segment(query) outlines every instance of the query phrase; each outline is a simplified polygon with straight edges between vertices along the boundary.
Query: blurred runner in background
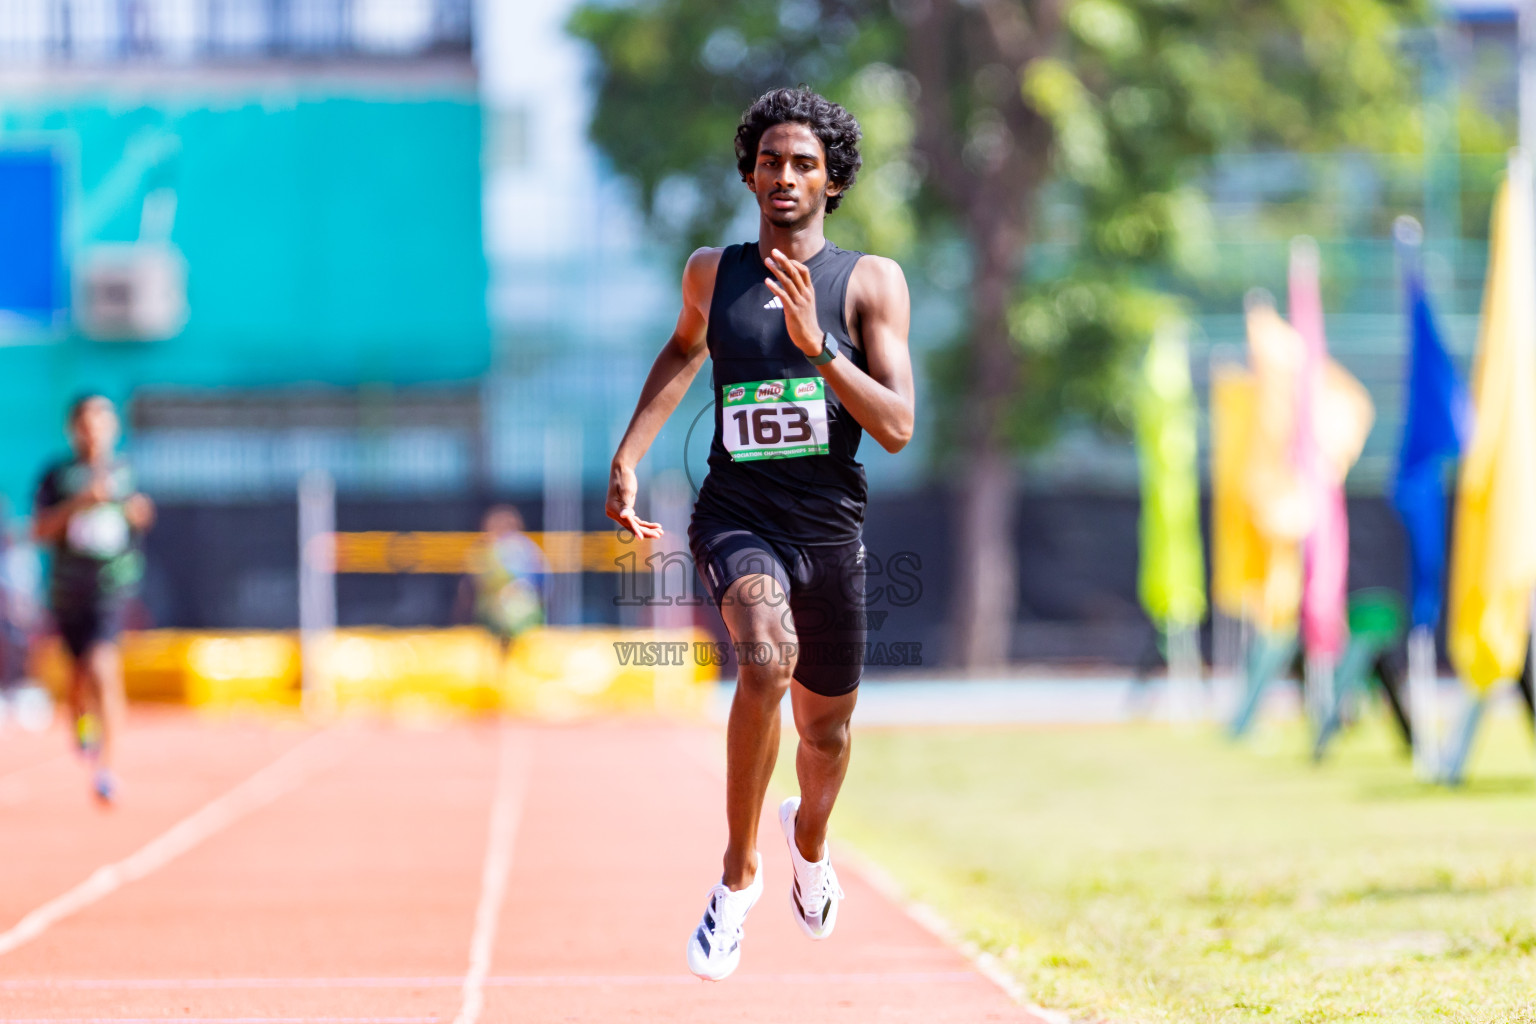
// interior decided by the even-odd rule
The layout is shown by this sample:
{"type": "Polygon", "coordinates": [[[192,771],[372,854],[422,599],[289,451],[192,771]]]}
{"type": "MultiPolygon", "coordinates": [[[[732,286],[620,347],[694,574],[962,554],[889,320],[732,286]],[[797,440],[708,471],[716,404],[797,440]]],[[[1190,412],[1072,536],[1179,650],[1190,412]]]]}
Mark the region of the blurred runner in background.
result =
{"type": "Polygon", "coordinates": [[[88,395],[71,404],[66,424],[74,454],[47,470],[36,492],[33,522],[35,537],[52,551],[49,607],[73,666],[68,696],[77,747],[94,764],[93,787],[99,800],[110,804],[117,788],[113,768],[114,742],[124,718],[125,698],[118,640],[127,603],[136,592],[143,574],[142,537],[153,523],[155,511],[150,499],[137,491],[130,468],[115,454],[120,425],[115,405],[102,395],[88,395]]]}
{"type": "Polygon", "coordinates": [[[519,511],[511,505],[496,505],[487,510],[482,525],[486,538],[479,569],[471,580],[475,621],[500,639],[505,649],[527,630],[544,622],[543,589],[550,567],[542,551],[524,532],[524,522],[519,511]]]}

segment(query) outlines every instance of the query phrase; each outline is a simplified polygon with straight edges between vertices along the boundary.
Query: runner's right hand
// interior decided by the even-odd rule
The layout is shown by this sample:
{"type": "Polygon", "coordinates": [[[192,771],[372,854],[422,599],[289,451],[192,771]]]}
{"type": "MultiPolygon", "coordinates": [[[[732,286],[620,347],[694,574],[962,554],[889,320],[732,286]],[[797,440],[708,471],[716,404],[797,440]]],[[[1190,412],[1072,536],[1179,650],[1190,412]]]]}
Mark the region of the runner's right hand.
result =
{"type": "Polygon", "coordinates": [[[664,531],[660,524],[639,519],[634,508],[638,485],[633,469],[616,462],[612,467],[608,494],[605,509],[606,515],[639,538],[652,539],[663,536],[664,531]]]}

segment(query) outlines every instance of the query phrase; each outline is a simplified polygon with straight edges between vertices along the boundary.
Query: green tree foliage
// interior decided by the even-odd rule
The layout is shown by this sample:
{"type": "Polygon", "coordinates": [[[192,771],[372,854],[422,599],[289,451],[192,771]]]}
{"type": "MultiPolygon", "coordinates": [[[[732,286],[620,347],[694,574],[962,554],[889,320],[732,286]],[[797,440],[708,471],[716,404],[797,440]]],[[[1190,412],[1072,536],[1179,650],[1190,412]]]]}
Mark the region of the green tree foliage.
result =
{"type": "Polygon", "coordinates": [[[1123,416],[1132,368],[1154,330],[1219,270],[1208,197],[1200,185],[1206,160],[1224,150],[1416,152],[1422,135],[1413,74],[1401,51],[1401,31],[1428,18],[1428,0],[758,0],[589,0],[570,24],[598,53],[593,139],[638,188],[658,227],[688,246],[720,242],[724,225],[744,207],[729,147],[736,119],[749,100],[772,86],[805,82],[847,105],[866,126],[868,168],[832,227],[839,240],[901,258],[937,239],[962,238],[970,255],[966,329],[942,362],[947,449],[961,456],[955,621],[958,659],[974,666],[1004,661],[1014,609],[1011,452],[1047,444],[1065,422],[1123,416]]]}
{"type": "Polygon", "coordinates": [[[1126,410],[1126,374],[1160,319],[1178,315],[1181,304],[1168,295],[1197,292],[1219,272],[1212,216],[1199,172],[1215,152],[1272,149],[1317,153],[1347,148],[1394,153],[1420,148],[1420,113],[1412,72],[1399,55],[1400,29],[1422,16],[1421,5],[1390,0],[1297,0],[1263,3],[1181,0],[1081,0],[1063,6],[1063,26],[1053,50],[1024,64],[1019,78],[1028,103],[1047,118],[1054,153],[1048,189],[1065,198],[1078,214],[1063,233],[1066,253],[1029,264],[1029,283],[1015,294],[1008,330],[1028,369],[1008,420],[1010,437],[1027,448],[1049,442],[1060,425],[1076,417],[1121,417],[1126,410]]]}
{"type": "Polygon", "coordinates": [[[577,9],[570,23],[571,32],[593,45],[599,56],[591,137],[622,174],[637,186],[641,204],[660,236],[679,246],[679,258],[699,245],[720,244],[726,226],[748,204],[730,145],[744,107],[762,93],[787,84],[808,83],[849,105],[864,127],[864,167],[854,194],[838,213],[839,238],[854,232],[847,244],[867,244],[883,252],[907,248],[913,239],[910,202],[916,181],[908,161],[913,133],[907,81],[890,64],[900,53],[900,25],[864,0],[790,0],[781,4],[737,0],[644,0],[634,3],[593,2],[577,9]]]}

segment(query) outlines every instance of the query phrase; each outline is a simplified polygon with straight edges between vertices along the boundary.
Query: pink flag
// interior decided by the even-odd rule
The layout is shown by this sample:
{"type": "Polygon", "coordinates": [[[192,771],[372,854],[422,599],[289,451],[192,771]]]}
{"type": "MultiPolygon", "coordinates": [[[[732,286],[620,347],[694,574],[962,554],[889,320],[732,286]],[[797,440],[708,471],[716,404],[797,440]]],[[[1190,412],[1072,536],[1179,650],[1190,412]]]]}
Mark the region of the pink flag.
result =
{"type": "Polygon", "coordinates": [[[1289,275],[1289,318],[1305,344],[1299,384],[1294,457],[1298,473],[1313,498],[1314,521],[1304,543],[1304,576],[1300,624],[1304,648],[1308,653],[1337,659],[1345,643],[1348,557],[1348,525],[1343,486],[1343,472],[1338,472],[1327,453],[1329,420],[1325,413],[1328,361],[1319,278],[1319,255],[1315,241],[1301,237],[1292,242],[1289,275]]]}

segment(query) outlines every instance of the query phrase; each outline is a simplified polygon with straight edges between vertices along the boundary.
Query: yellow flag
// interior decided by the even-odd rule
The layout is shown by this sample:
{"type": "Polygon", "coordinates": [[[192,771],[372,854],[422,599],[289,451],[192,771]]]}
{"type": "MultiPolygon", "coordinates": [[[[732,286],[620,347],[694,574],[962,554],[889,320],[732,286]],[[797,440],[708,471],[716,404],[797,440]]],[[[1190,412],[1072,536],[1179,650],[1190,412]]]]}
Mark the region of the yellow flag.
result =
{"type": "MultiPolygon", "coordinates": [[[[1300,376],[1304,351],[1301,336],[1269,304],[1255,303],[1247,315],[1250,371],[1234,366],[1217,367],[1212,373],[1210,402],[1213,548],[1212,601],[1226,615],[1247,619],[1266,632],[1286,632],[1295,628],[1302,593],[1302,543],[1318,520],[1318,492],[1300,472],[1295,456],[1300,376]]],[[[1375,414],[1366,390],[1346,369],[1330,360],[1325,366],[1312,424],[1329,471],[1342,480],[1359,456],[1375,414]]]]}
{"type": "Polygon", "coordinates": [[[1212,602],[1222,612],[1231,618],[1247,618],[1253,609],[1255,593],[1251,582],[1259,576],[1260,541],[1250,516],[1244,491],[1245,472],[1253,428],[1255,382],[1251,373],[1233,364],[1214,367],[1210,384],[1212,524],[1212,602]]]}
{"type": "Polygon", "coordinates": [[[1509,177],[1499,191],[1492,218],[1489,266],[1473,378],[1474,428],[1458,481],[1449,591],[1448,646],[1451,661],[1462,678],[1477,691],[1517,676],[1523,664],[1529,632],[1531,592],[1536,580],[1536,245],[1529,165],[1520,157],[1511,160],[1509,177]]]}
{"type": "Polygon", "coordinates": [[[1251,432],[1241,488],[1257,538],[1257,550],[1250,565],[1253,575],[1249,582],[1251,622],[1267,633],[1293,631],[1300,608],[1302,585],[1302,543],[1317,517],[1314,496],[1295,464],[1295,439],[1299,405],[1299,384],[1304,350],[1301,336],[1270,306],[1256,303],[1247,314],[1248,352],[1254,380],[1251,432]]]}

